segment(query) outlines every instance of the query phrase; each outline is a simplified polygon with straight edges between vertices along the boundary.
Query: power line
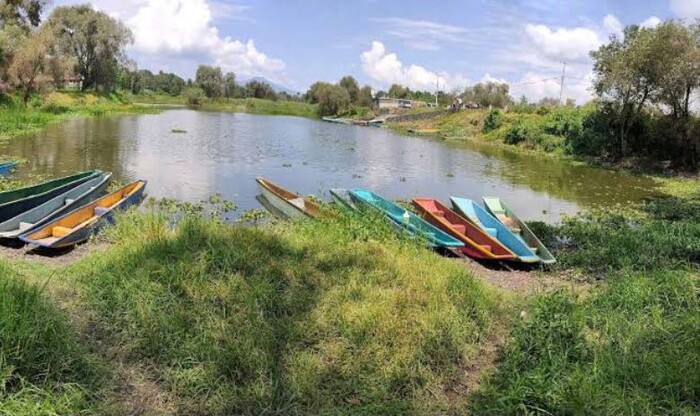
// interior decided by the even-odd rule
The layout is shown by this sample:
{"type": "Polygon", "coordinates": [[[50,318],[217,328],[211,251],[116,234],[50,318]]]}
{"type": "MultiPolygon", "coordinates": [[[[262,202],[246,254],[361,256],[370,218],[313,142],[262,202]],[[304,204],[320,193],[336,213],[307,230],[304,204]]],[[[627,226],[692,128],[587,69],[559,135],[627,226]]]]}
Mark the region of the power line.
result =
{"type": "Polygon", "coordinates": [[[563,60],[563,66],[561,78],[560,91],[560,106],[564,105],[563,104],[563,95],[565,78],[565,74],[567,62],[563,60]]]}

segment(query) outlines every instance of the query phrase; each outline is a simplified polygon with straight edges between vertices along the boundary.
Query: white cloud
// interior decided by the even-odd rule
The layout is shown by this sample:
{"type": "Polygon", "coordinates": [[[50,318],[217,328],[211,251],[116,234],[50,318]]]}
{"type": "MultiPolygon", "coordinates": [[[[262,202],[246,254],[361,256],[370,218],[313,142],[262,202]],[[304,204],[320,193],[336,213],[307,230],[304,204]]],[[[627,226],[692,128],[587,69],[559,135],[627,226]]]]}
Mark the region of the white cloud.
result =
{"type": "MultiPolygon", "coordinates": [[[[545,74],[534,72],[528,72],[518,81],[510,85],[510,93],[517,100],[520,96],[525,95],[530,102],[536,102],[544,98],[559,98],[561,85],[559,77],[552,77],[545,74]]],[[[565,79],[563,94],[564,101],[570,98],[574,99],[577,104],[583,104],[589,101],[593,96],[591,92],[592,73],[590,72],[582,77],[571,78],[571,77],[565,79]]]]}
{"type": "Polygon", "coordinates": [[[580,61],[587,59],[589,52],[601,45],[602,41],[599,35],[591,29],[579,27],[571,29],[561,28],[553,30],[544,25],[539,25],[527,24],[525,28],[525,32],[538,51],[546,58],[555,60],[580,61]]]}
{"type": "Polygon", "coordinates": [[[658,17],[654,16],[652,16],[640,23],[640,26],[647,28],[653,28],[657,26],[661,23],[661,21],[658,17]]]}
{"type": "Polygon", "coordinates": [[[393,17],[386,18],[373,18],[369,20],[379,24],[387,29],[386,33],[402,40],[408,46],[415,49],[432,50],[439,50],[442,43],[465,43],[468,39],[467,35],[468,29],[459,26],[424,20],[415,20],[393,17]]]}
{"type": "Polygon", "coordinates": [[[670,0],[669,5],[671,9],[678,17],[685,18],[689,19],[700,18],[700,0],[670,0]]]}
{"type": "Polygon", "coordinates": [[[221,66],[224,71],[232,71],[247,77],[261,75],[277,81],[283,78],[284,62],[270,57],[258,50],[253,40],[243,41],[222,36],[214,23],[214,12],[219,13],[216,18],[251,21],[245,14],[249,10],[248,6],[220,2],[212,0],[93,0],[93,6],[123,20],[133,32],[135,39],[134,50],[145,55],[145,60],[156,63],[195,58],[203,63],[209,63],[221,66]]]}
{"type": "Polygon", "coordinates": [[[622,35],[623,31],[623,25],[616,16],[609,14],[604,17],[603,24],[605,28],[610,34],[614,34],[620,36],[622,35]]]}
{"type": "Polygon", "coordinates": [[[468,84],[468,80],[460,75],[453,75],[443,72],[437,73],[429,70],[421,66],[413,64],[407,66],[403,64],[395,53],[389,53],[382,42],[377,41],[373,41],[370,50],[366,51],[361,54],[361,59],[363,71],[373,80],[387,86],[393,83],[399,83],[415,90],[434,90],[439,79],[440,89],[461,89],[468,84]]]}

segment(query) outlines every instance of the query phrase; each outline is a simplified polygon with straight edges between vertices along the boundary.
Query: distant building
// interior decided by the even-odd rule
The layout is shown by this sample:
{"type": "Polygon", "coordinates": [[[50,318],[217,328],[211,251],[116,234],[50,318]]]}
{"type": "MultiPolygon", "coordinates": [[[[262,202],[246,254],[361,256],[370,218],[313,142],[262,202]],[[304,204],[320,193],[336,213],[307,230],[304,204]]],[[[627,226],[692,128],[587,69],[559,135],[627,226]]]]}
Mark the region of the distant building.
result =
{"type": "Polygon", "coordinates": [[[82,88],[83,82],[83,78],[80,74],[76,76],[70,76],[63,79],[63,88],[71,90],[81,90],[82,88]]]}

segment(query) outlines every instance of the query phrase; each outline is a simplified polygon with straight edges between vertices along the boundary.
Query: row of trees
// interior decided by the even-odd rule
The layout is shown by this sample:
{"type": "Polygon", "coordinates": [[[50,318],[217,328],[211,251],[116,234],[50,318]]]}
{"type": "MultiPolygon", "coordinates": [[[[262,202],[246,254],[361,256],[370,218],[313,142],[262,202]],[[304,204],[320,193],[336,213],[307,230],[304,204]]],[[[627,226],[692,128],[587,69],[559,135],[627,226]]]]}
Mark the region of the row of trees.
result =
{"type": "Polygon", "coordinates": [[[47,4],[46,0],[6,0],[0,3],[0,81],[4,90],[15,89],[21,91],[25,104],[33,92],[40,91],[50,83],[60,86],[70,77],[80,80],[83,90],[96,89],[108,91],[115,87],[122,66],[126,59],[125,47],[133,41],[132,33],[119,21],[87,5],[56,7],[45,22],[41,23],[41,16],[47,4]]]}
{"type": "Polygon", "coordinates": [[[590,139],[605,147],[617,158],[635,154],[646,154],[664,149],[666,154],[679,165],[693,168],[698,166],[700,125],[691,112],[692,97],[699,92],[700,84],[700,22],[687,25],[678,21],[669,21],[652,28],[645,28],[634,25],[626,27],[621,37],[613,36],[607,44],[590,53],[594,63],[594,89],[600,102],[600,112],[592,124],[598,124],[600,133],[590,139]]]}
{"type": "Polygon", "coordinates": [[[356,80],[351,76],[344,76],[338,83],[334,84],[323,82],[317,82],[312,85],[304,96],[305,101],[314,104],[318,104],[318,114],[322,116],[343,114],[349,111],[353,107],[370,107],[373,99],[371,87],[367,85],[361,88],[356,80]]]}

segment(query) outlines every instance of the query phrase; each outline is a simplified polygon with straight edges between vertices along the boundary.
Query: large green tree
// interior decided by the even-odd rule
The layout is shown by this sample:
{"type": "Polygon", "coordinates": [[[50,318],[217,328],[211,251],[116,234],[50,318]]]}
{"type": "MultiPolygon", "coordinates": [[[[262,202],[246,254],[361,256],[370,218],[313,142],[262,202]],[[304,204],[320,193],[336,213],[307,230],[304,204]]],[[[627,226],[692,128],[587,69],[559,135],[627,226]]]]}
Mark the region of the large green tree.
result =
{"type": "Polygon", "coordinates": [[[48,0],[0,0],[0,30],[7,25],[13,24],[18,26],[27,27],[31,26],[36,27],[40,25],[42,12],[44,11],[48,3],[48,0]]]}
{"type": "Polygon", "coordinates": [[[77,6],[65,6],[57,7],[51,14],[46,23],[51,30],[61,54],[75,58],[75,72],[83,77],[83,89],[93,89],[111,90],[116,84],[120,65],[126,59],[125,50],[126,46],[133,42],[133,36],[131,32],[122,22],[94,9],[87,4],[77,6]]]}
{"type": "Polygon", "coordinates": [[[406,99],[410,98],[411,92],[409,88],[399,84],[392,84],[388,92],[388,96],[392,98],[401,99],[406,99]]]}
{"type": "Polygon", "coordinates": [[[224,82],[224,96],[227,98],[231,98],[235,97],[237,88],[236,83],[236,76],[234,72],[229,72],[225,74],[223,82],[224,82]]]}
{"type": "Polygon", "coordinates": [[[357,82],[353,77],[348,75],[344,77],[339,81],[338,85],[344,88],[348,92],[350,99],[353,104],[357,104],[360,90],[359,86],[357,82]]]}
{"type": "Polygon", "coordinates": [[[252,98],[266,99],[273,100],[277,100],[277,95],[270,85],[268,83],[255,80],[250,80],[245,86],[246,96],[252,98]]]}
{"type": "Polygon", "coordinates": [[[224,93],[223,74],[221,68],[212,66],[200,65],[196,71],[195,82],[204,92],[208,98],[218,98],[222,97],[224,93]]]}

